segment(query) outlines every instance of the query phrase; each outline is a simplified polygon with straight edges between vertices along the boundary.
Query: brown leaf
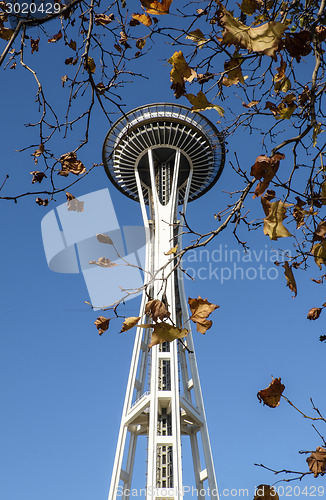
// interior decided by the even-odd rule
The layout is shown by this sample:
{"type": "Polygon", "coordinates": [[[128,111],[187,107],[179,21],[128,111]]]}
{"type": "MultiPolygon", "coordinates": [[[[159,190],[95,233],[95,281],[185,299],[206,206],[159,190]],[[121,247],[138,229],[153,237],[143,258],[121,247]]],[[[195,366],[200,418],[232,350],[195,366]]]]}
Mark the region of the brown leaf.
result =
{"type": "Polygon", "coordinates": [[[65,84],[68,80],[68,77],[69,76],[65,75],[61,77],[62,86],[63,88],[65,84]]]}
{"type": "Polygon", "coordinates": [[[148,347],[149,349],[155,345],[162,343],[166,341],[171,342],[176,339],[180,339],[186,336],[190,332],[186,329],[178,328],[170,324],[163,322],[152,324],[142,324],[138,327],[145,328],[153,328],[151,342],[148,347]]]}
{"type": "Polygon", "coordinates": [[[222,43],[228,45],[234,45],[248,50],[248,52],[255,52],[264,54],[273,57],[276,61],[276,52],[281,46],[283,34],[287,27],[287,26],[279,22],[270,21],[258,27],[249,27],[234,18],[232,14],[224,8],[220,1],[217,1],[219,8],[217,16],[219,25],[223,27],[223,34],[222,43]]]}
{"type": "Polygon", "coordinates": [[[110,23],[114,20],[114,15],[112,12],[109,16],[105,14],[99,13],[101,14],[95,14],[95,21],[94,21],[97,26],[104,26],[110,23]]]}
{"type": "Polygon", "coordinates": [[[269,385],[267,389],[261,390],[257,393],[257,397],[259,400],[259,402],[263,401],[263,404],[268,406],[272,408],[279,406],[281,396],[285,388],[285,387],[281,382],[281,378],[275,378],[269,385]]]}
{"type": "Polygon", "coordinates": [[[315,230],[313,239],[314,241],[317,240],[321,241],[325,240],[326,228],[326,221],[322,221],[318,223],[316,230],[315,230]]]}
{"type": "Polygon", "coordinates": [[[197,74],[197,79],[198,83],[203,84],[207,82],[213,78],[214,78],[214,74],[210,73],[211,72],[207,72],[204,74],[197,74]]]}
{"type": "Polygon", "coordinates": [[[186,94],[185,97],[189,100],[192,105],[192,111],[201,111],[210,109],[214,109],[218,112],[220,116],[224,116],[224,110],[221,106],[210,103],[207,99],[205,94],[201,91],[199,91],[196,97],[194,94],[186,94]]]}
{"type": "Polygon", "coordinates": [[[35,151],[32,155],[33,157],[34,155],[34,161],[36,165],[38,162],[38,157],[41,156],[44,152],[44,144],[40,144],[38,149],[36,150],[35,151]]]}
{"type": "Polygon", "coordinates": [[[67,202],[68,211],[84,212],[84,201],[80,201],[71,194],[72,193],[66,192],[67,202]]]}
{"type": "Polygon", "coordinates": [[[162,0],[162,2],[160,2],[156,0],[141,0],[141,3],[144,8],[148,14],[161,15],[168,14],[170,6],[171,6],[172,0],[162,0]]]}
{"type": "Polygon", "coordinates": [[[171,87],[175,92],[176,98],[180,98],[185,92],[185,81],[191,82],[197,75],[193,69],[189,67],[183,55],[182,51],[176,51],[168,61],[172,65],[172,69],[170,73],[170,80],[172,83],[171,87]]]}
{"type": "Polygon", "coordinates": [[[277,493],[273,487],[268,485],[262,484],[255,489],[255,496],[253,500],[279,500],[279,497],[277,493]]]}
{"type": "Polygon", "coordinates": [[[132,14],[132,19],[138,21],[138,24],[141,23],[146,26],[148,27],[151,26],[152,22],[152,18],[147,14],[145,13],[141,14],[136,13],[132,14]]]}
{"type": "Polygon", "coordinates": [[[322,311],[322,308],[311,308],[309,312],[308,311],[307,319],[312,320],[314,320],[318,319],[322,311]]]}
{"type": "Polygon", "coordinates": [[[120,333],[127,331],[135,326],[138,322],[140,318],[141,317],[129,317],[124,320],[120,333]]]}
{"type": "Polygon", "coordinates": [[[136,47],[140,50],[142,50],[144,47],[146,43],[146,39],[140,38],[138,39],[137,39],[136,43],[136,47]]]}
{"type": "Polygon", "coordinates": [[[326,470],[326,449],[325,449],[321,447],[317,447],[315,452],[312,452],[310,456],[306,460],[308,464],[310,471],[314,472],[314,478],[318,477],[319,473],[322,477],[325,474],[326,470]]]}
{"type": "Polygon", "coordinates": [[[13,30],[9,28],[4,27],[2,23],[0,25],[0,38],[5,40],[8,41],[11,39],[13,34],[14,34],[14,30],[13,30]]]}
{"type": "Polygon", "coordinates": [[[85,60],[84,64],[84,68],[92,73],[94,73],[96,69],[96,66],[94,61],[92,57],[87,57],[87,64],[85,60]]]}
{"type": "Polygon", "coordinates": [[[284,274],[286,278],[287,282],[287,285],[294,294],[293,298],[297,296],[297,287],[295,279],[292,271],[292,267],[290,267],[288,262],[286,261],[285,261],[283,266],[285,270],[284,274]]]}
{"type": "Polygon", "coordinates": [[[61,30],[57,33],[57,34],[52,37],[53,38],[48,39],[48,43],[53,43],[59,41],[63,36],[61,30]]]}
{"type": "Polygon", "coordinates": [[[75,175],[79,175],[84,173],[86,172],[86,168],[85,167],[81,161],[77,159],[77,156],[75,152],[70,152],[61,156],[59,160],[62,166],[62,168],[60,172],[59,171],[59,175],[66,177],[71,173],[75,175]]]}
{"type": "Polygon", "coordinates": [[[166,307],[164,303],[157,299],[153,300],[151,300],[146,304],[145,309],[145,314],[150,315],[154,322],[156,323],[159,318],[161,321],[165,318],[169,318],[170,317],[170,313],[168,312],[166,307]]]}
{"type": "Polygon", "coordinates": [[[89,261],[89,264],[92,265],[94,264],[100,267],[110,268],[119,265],[109,259],[104,257],[100,257],[97,261],[89,261]]]}
{"type": "Polygon", "coordinates": [[[110,319],[109,317],[108,319],[103,316],[99,316],[95,322],[94,323],[96,326],[98,330],[99,335],[101,335],[107,330],[108,330],[110,319]]]}
{"type": "Polygon", "coordinates": [[[76,51],[77,45],[76,46],[76,41],[75,41],[71,39],[68,45],[73,51],[76,51]]]}
{"type": "Polygon", "coordinates": [[[276,174],[278,170],[280,164],[280,160],[284,159],[285,155],[280,153],[276,153],[270,157],[268,157],[265,155],[261,155],[257,157],[254,164],[251,168],[250,174],[256,179],[261,181],[256,187],[255,192],[253,198],[257,197],[264,193],[264,192],[268,187],[271,181],[276,174]]]}
{"type": "Polygon", "coordinates": [[[33,175],[32,182],[32,184],[37,183],[41,183],[43,179],[47,177],[45,173],[43,172],[37,171],[33,171],[29,173],[32,175],[33,175]]]}
{"type": "Polygon", "coordinates": [[[271,240],[276,240],[279,238],[292,236],[292,235],[283,224],[283,220],[285,219],[286,215],[286,204],[279,200],[271,203],[266,199],[262,196],[261,201],[266,217],[264,219],[264,234],[269,236],[271,240]]]}
{"type": "Polygon", "coordinates": [[[42,199],[38,197],[37,199],[36,197],[36,203],[41,206],[47,206],[49,202],[47,198],[43,199],[42,199]]]}
{"type": "Polygon", "coordinates": [[[321,25],[317,26],[316,25],[315,31],[317,35],[319,42],[322,42],[326,40],[326,27],[321,25]]]}
{"type": "Polygon", "coordinates": [[[207,330],[211,328],[213,321],[205,319],[216,309],[220,306],[210,303],[207,299],[202,299],[199,295],[198,299],[188,298],[188,302],[192,315],[190,318],[196,324],[198,332],[205,334],[207,330]]]}
{"type": "Polygon", "coordinates": [[[242,105],[247,108],[250,108],[257,105],[258,103],[259,105],[259,101],[254,100],[247,104],[243,102],[242,105]]]}
{"type": "Polygon", "coordinates": [[[97,240],[101,243],[112,245],[113,245],[113,242],[111,238],[107,235],[103,233],[98,233],[100,234],[96,234],[96,236],[97,240]]]}
{"type": "Polygon", "coordinates": [[[38,39],[30,39],[31,49],[31,53],[37,52],[39,48],[39,44],[40,38],[36,38],[38,39]]]}
{"type": "Polygon", "coordinates": [[[294,34],[287,33],[285,37],[285,43],[284,45],[286,50],[290,56],[296,58],[296,62],[300,62],[301,57],[307,55],[311,52],[312,48],[310,44],[312,39],[310,32],[306,30],[304,30],[297,33],[292,33],[294,34]]]}
{"type": "Polygon", "coordinates": [[[75,58],[71,57],[69,59],[68,57],[65,61],[65,64],[68,65],[76,65],[78,60],[78,57],[75,58]]]}

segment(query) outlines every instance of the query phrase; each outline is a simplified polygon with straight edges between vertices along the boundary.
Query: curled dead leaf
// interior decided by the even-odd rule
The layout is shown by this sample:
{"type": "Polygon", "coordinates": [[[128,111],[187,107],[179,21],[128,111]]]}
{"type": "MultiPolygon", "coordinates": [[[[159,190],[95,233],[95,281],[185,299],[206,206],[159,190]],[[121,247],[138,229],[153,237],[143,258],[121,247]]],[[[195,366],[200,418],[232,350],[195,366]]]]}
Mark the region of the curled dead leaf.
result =
{"type": "Polygon", "coordinates": [[[161,322],[164,318],[168,318],[170,317],[170,313],[168,312],[166,307],[164,303],[157,299],[153,300],[148,301],[145,307],[145,314],[150,315],[153,320],[156,323],[160,318],[161,322]]]}
{"type": "Polygon", "coordinates": [[[49,39],[48,38],[48,43],[54,43],[60,40],[63,36],[61,30],[60,31],[49,39]]]}
{"type": "Polygon", "coordinates": [[[77,159],[77,156],[75,152],[70,152],[65,154],[60,157],[59,162],[61,163],[62,167],[61,172],[60,170],[59,175],[66,177],[71,173],[75,175],[78,175],[82,174],[86,172],[86,168],[85,167],[81,161],[77,159]]]}
{"type": "Polygon", "coordinates": [[[325,474],[326,470],[326,449],[321,447],[317,447],[315,452],[312,452],[310,456],[306,460],[308,464],[310,470],[314,473],[314,478],[318,477],[319,473],[322,477],[325,474]]]}
{"type": "Polygon", "coordinates": [[[40,206],[47,206],[49,202],[47,198],[43,199],[38,197],[37,199],[36,197],[36,203],[40,206]]]}
{"type": "Polygon", "coordinates": [[[120,333],[127,331],[135,326],[138,322],[140,318],[141,317],[129,317],[124,320],[120,333]]]}
{"type": "Polygon", "coordinates": [[[255,496],[253,500],[279,500],[279,497],[277,493],[273,487],[269,485],[261,484],[255,490],[255,496]]]}
{"type": "Polygon", "coordinates": [[[32,182],[32,184],[37,183],[41,183],[43,179],[47,177],[45,173],[43,172],[37,171],[33,171],[29,173],[32,175],[33,175],[32,182]]]}
{"type": "Polygon", "coordinates": [[[315,320],[318,319],[322,311],[322,308],[311,308],[308,313],[307,318],[307,319],[311,320],[315,320]]]}
{"type": "Polygon", "coordinates": [[[290,267],[288,261],[285,261],[283,266],[285,270],[284,273],[285,276],[287,281],[287,285],[294,294],[293,298],[297,296],[297,287],[295,279],[293,274],[292,267],[290,267]]]}
{"type": "Polygon", "coordinates": [[[281,382],[281,378],[276,378],[269,384],[268,388],[261,390],[257,393],[257,398],[259,399],[259,403],[263,401],[263,404],[268,406],[272,408],[279,406],[281,396],[285,388],[285,387],[281,382]]]}
{"type": "Polygon", "coordinates": [[[315,262],[321,270],[322,264],[326,265],[326,240],[325,240],[320,243],[314,244],[310,252],[314,257],[315,262]]]}
{"type": "Polygon", "coordinates": [[[175,92],[176,98],[180,98],[185,92],[185,81],[191,82],[197,75],[193,69],[189,67],[183,55],[182,51],[176,51],[168,61],[172,65],[172,69],[170,73],[170,80],[172,83],[171,87],[175,92]]]}
{"type": "Polygon", "coordinates": [[[76,198],[70,193],[66,192],[67,202],[68,211],[84,212],[84,201],[81,201],[76,198]]]}
{"type": "Polygon", "coordinates": [[[210,303],[207,299],[203,299],[199,296],[197,299],[193,298],[188,298],[188,302],[192,315],[190,318],[196,324],[198,332],[205,334],[207,330],[211,328],[212,324],[212,320],[207,320],[207,317],[216,309],[220,306],[210,303]]]}
{"type": "Polygon", "coordinates": [[[31,49],[31,54],[35,53],[33,52],[38,52],[39,47],[39,43],[40,39],[39,37],[36,39],[30,39],[31,49]]]}
{"type": "Polygon", "coordinates": [[[161,15],[168,14],[170,6],[171,6],[172,0],[163,0],[160,2],[156,0],[141,0],[141,3],[144,8],[148,14],[161,15]]]}
{"type": "Polygon", "coordinates": [[[253,198],[260,196],[268,188],[270,183],[276,174],[278,170],[281,160],[285,158],[285,155],[280,153],[276,153],[270,157],[268,157],[265,155],[261,155],[257,157],[254,164],[251,168],[250,175],[252,175],[256,180],[260,180],[255,190],[253,198]]]}
{"type": "Polygon", "coordinates": [[[135,13],[133,14],[132,15],[132,19],[138,21],[138,24],[141,23],[146,26],[148,27],[151,26],[152,22],[152,17],[145,13],[141,14],[135,13]]]}
{"type": "Polygon", "coordinates": [[[92,265],[96,265],[100,267],[110,268],[119,265],[109,259],[104,257],[100,257],[97,261],[89,261],[89,264],[92,265]]]}
{"type": "Polygon", "coordinates": [[[266,216],[264,219],[264,234],[269,236],[271,240],[276,240],[282,237],[289,237],[293,235],[288,231],[288,229],[283,225],[283,221],[286,217],[286,204],[280,200],[270,203],[266,198],[262,197],[261,202],[266,216]]]}
{"type": "Polygon", "coordinates": [[[109,317],[108,319],[103,316],[99,316],[94,323],[96,326],[98,330],[99,335],[101,335],[107,330],[108,330],[110,319],[109,317]]]}
{"type": "Polygon", "coordinates": [[[106,14],[101,13],[99,14],[95,14],[95,21],[94,21],[97,26],[104,26],[110,23],[114,20],[114,15],[112,12],[110,15],[106,15],[106,14]]]}

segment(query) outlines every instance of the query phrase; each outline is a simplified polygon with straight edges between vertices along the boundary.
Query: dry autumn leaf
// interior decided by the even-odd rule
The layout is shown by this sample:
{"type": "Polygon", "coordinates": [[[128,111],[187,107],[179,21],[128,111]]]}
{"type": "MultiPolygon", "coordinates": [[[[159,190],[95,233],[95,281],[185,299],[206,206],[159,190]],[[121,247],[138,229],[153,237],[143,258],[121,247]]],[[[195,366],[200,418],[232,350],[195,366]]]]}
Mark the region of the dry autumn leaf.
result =
{"type": "Polygon", "coordinates": [[[320,269],[322,268],[322,264],[326,265],[326,243],[325,239],[322,243],[318,243],[314,245],[313,246],[310,253],[314,256],[315,263],[317,264],[320,269]]]}
{"type": "Polygon", "coordinates": [[[268,388],[261,390],[257,393],[257,397],[259,400],[259,402],[263,401],[263,404],[268,406],[272,408],[279,406],[281,396],[285,388],[285,387],[281,382],[281,378],[276,378],[269,384],[268,388]]]}
{"type": "Polygon", "coordinates": [[[43,172],[37,171],[33,171],[29,173],[32,175],[33,175],[32,182],[32,184],[37,183],[41,183],[43,179],[47,177],[45,173],[43,172]]]}
{"type": "Polygon", "coordinates": [[[253,500],[279,500],[279,497],[277,493],[273,487],[269,485],[261,484],[255,490],[255,496],[253,500]]]}
{"type": "Polygon", "coordinates": [[[325,240],[326,230],[326,221],[320,221],[317,226],[316,230],[315,230],[313,239],[316,240],[322,241],[325,240]]]}
{"type": "Polygon", "coordinates": [[[32,155],[33,157],[34,155],[34,161],[36,165],[38,162],[38,157],[41,156],[44,152],[44,144],[40,144],[38,149],[36,150],[35,151],[32,155]]]}
{"type": "Polygon", "coordinates": [[[47,198],[43,199],[38,197],[37,199],[36,197],[36,203],[40,206],[47,206],[49,202],[47,198]]]}
{"type": "Polygon", "coordinates": [[[286,204],[280,200],[270,203],[266,198],[262,197],[261,202],[266,216],[264,219],[264,234],[269,236],[271,240],[276,240],[279,238],[293,236],[283,224],[283,220],[285,219],[286,215],[286,204]]]}
{"type": "Polygon", "coordinates": [[[99,335],[101,335],[107,330],[108,330],[110,319],[110,318],[108,319],[103,316],[99,316],[95,322],[94,323],[96,326],[98,330],[99,335]]]}
{"type": "Polygon", "coordinates": [[[146,43],[146,39],[142,38],[138,38],[140,39],[137,39],[136,44],[135,43],[137,49],[141,50],[143,49],[146,43]]]}
{"type": "Polygon", "coordinates": [[[310,456],[306,460],[310,470],[314,473],[314,478],[318,477],[319,473],[322,477],[325,474],[326,470],[326,449],[321,447],[317,447],[315,452],[312,452],[310,456]]]}
{"type": "Polygon", "coordinates": [[[182,51],[176,51],[168,61],[172,65],[172,69],[170,73],[170,80],[172,83],[171,87],[175,92],[176,98],[180,98],[185,92],[185,81],[191,82],[197,75],[193,69],[189,67],[183,55],[182,51]]]}
{"type": "Polygon", "coordinates": [[[297,287],[295,279],[293,274],[292,267],[290,267],[288,262],[286,261],[285,261],[283,266],[285,271],[284,270],[284,274],[285,276],[287,281],[287,285],[294,294],[293,298],[297,296],[297,287]]]}
{"type": "Polygon", "coordinates": [[[147,14],[143,13],[143,14],[134,13],[133,15],[132,13],[132,19],[133,19],[144,25],[148,27],[151,26],[152,22],[152,18],[147,14]]]}
{"type": "Polygon", "coordinates": [[[231,13],[225,9],[221,2],[217,0],[219,6],[218,17],[218,22],[221,27],[223,27],[222,43],[228,45],[234,45],[248,50],[248,52],[255,52],[264,54],[273,57],[276,61],[276,52],[280,47],[282,42],[282,38],[287,26],[279,22],[270,21],[258,27],[249,27],[244,24],[233,17],[231,13]]]}
{"type": "Polygon", "coordinates": [[[109,16],[105,14],[99,13],[101,14],[95,14],[95,21],[94,21],[97,26],[104,26],[110,23],[114,20],[114,15],[112,12],[109,16]]]}
{"type": "Polygon", "coordinates": [[[75,152],[70,152],[61,156],[59,160],[62,166],[62,168],[60,172],[59,171],[59,175],[66,177],[71,173],[75,175],[79,175],[84,173],[86,172],[86,168],[85,167],[81,161],[77,159],[77,156],[75,152]]]}
{"type": "Polygon", "coordinates": [[[111,238],[107,235],[103,233],[98,233],[100,234],[96,234],[96,236],[97,240],[101,243],[112,245],[113,245],[113,242],[111,238]]]}
{"type": "Polygon", "coordinates": [[[285,44],[284,42],[285,50],[288,52],[290,56],[296,58],[296,62],[300,62],[301,57],[307,55],[311,52],[312,48],[310,44],[312,40],[312,37],[309,31],[304,30],[297,33],[292,33],[294,34],[287,33],[285,37],[285,44]]]}
{"type": "Polygon", "coordinates": [[[322,308],[311,308],[308,313],[307,318],[307,319],[311,320],[315,320],[318,319],[322,311],[322,308]]]}
{"type": "Polygon", "coordinates": [[[151,342],[148,347],[149,349],[155,345],[162,343],[166,341],[171,342],[176,339],[180,339],[186,336],[190,332],[186,329],[178,328],[170,324],[163,322],[153,324],[142,324],[138,327],[145,328],[153,328],[151,342]]]}
{"type": "Polygon", "coordinates": [[[38,39],[30,39],[31,49],[31,53],[37,52],[39,48],[39,44],[40,38],[36,38],[38,39]]]}
{"type": "Polygon", "coordinates": [[[276,174],[279,168],[280,160],[284,159],[285,155],[280,153],[276,153],[270,157],[268,157],[265,155],[261,155],[257,157],[254,164],[251,168],[250,175],[256,178],[255,179],[260,181],[256,187],[255,192],[253,198],[257,197],[264,193],[264,191],[268,188],[271,181],[276,174]]]}
{"type": "Polygon", "coordinates": [[[210,40],[206,39],[200,29],[195,29],[197,30],[192,31],[187,34],[186,39],[189,39],[197,43],[198,44],[198,48],[201,49],[205,43],[209,41],[210,40]]]}
{"type": "Polygon", "coordinates": [[[61,30],[57,33],[57,34],[52,37],[53,38],[48,39],[48,43],[54,43],[60,40],[63,36],[61,30]]]}
{"type": "Polygon", "coordinates": [[[6,27],[0,24],[0,38],[4,40],[8,41],[11,39],[13,34],[14,34],[14,30],[10,29],[11,28],[6,28],[6,27]]]}
{"type": "Polygon", "coordinates": [[[74,197],[71,193],[67,192],[66,191],[67,203],[68,211],[84,212],[84,201],[81,201],[74,197]]]}
{"type": "Polygon", "coordinates": [[[141,317],[129,317],[124,320],[120,333],[127,331],[135,326],[138,322],[140,318],[141,317]]]}
{"type": "Polygon", "coordinates": [[[177,245],[173,247],[167,252],[165,253],[164,251],[164,255],[167,255],[165,256],[175,254],[177,251],[178,245],[177,245]]]}
{"type": "Polygon", "coordinates": [[[185,97],[189,100],[192,105],[193,106],[191,110],[194,111],[202,111],[210,109],[214,109],[218,112],[220,116],[224,116],[224,110],[221,106],[210,103],[207,99],[205,94],[201,91],[196,96],[193,94],[186,94],[185,97]]]}
{"type": "Polygon", "coordinates": [[[89,261],[89,264],[92,265],[96,265],[100,267],[110,268],[119,265],[113,262],[109,259],[104,257],[100,257],[97,261],[89,261]]]}
{"type": "Polygon", "coordinates": [[[170,317],[170,313],[168,312],[166,307],[164,303],[157,299],[153,300],[151,300],[146,304],[145,309],[145,314],[150,315],[154,322],[156,323],[159,318],[161,321],[165,318],[169,318],[170,317]]]}
{"type": "Polygon", "coordinates": [[[220,306],[210,303],[207,299],[202,299],[199,295],[198,299],[188,298],[188,302],[192,315],[190,318],[196,324],[198,332],[205,334],[207,330],[211,328],[212,324],[212,320],[207,320],[207,317],[216,309],[220,306]]]}
{"type": "Polygon", "coordinates": [[[88,71],[88,70],[92,73],[94,73],[96,69],[96,66],[94,61],[92,57],[87,57],[87,65],[85,60],[84,64],[84,68],[88,71]]]}
{"type": "Polygon", "coordinates": [[[160,2],[156,0],[141,0],[141,3],[144,8],[148,14],[161,15],[168,14],[170,6],[171,6],[172,0],[162,0],[162,2],[160,2]]]}
{"type": "Polygon", "coordinates": [[[224,62],[224,68],[226,72],[226,76],[223,77],[222,82],[223,85],[228,87],[240,83],[244,84],[245,82],[241,69],[241,64],[244,60],[235,53],[231,60],[224,62]]]}

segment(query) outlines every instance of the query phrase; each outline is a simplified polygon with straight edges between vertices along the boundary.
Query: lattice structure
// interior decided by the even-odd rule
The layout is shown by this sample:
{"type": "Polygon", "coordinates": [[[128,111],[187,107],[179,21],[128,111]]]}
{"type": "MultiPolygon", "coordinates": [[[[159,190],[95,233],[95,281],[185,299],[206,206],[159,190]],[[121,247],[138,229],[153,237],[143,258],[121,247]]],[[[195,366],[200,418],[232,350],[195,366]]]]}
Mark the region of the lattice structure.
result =
{"type": "MultiPolygon", "coordinates": [[[[181,271],[177,269],[173,271],[174,259],[165,255],[166,250],[178,244],[181,248],[179,205],[183,204],[182,213],[185,213],[187,203],[203,195],[215,184],[224,166],[224,151],[223,140],[214,126],[202,115],[191,112],[188,108],[171,104],[154,104],[135,109],[118,120],[108,133],[103,146],[103,159],[107,174],[114,185],[127,196],[140,202],[144,223],[148,237],[146,252],[145,279],[155,276],[150,282],[150,293],[152,297],[166,302],[173,321],[180,328],[188,318],[188,313],[181,271]]],[[[196,486],[200,500],[205,498],[205,485],[209,486],[211,498],[218,499],[216,480],[192,336],[191,331],[183,341],[189,350],[176,341],[155,346],[148,352],[150,334],[148,329],[137,328],[108,500],[115,500],[119,490],[119,498],[127,500],[131,484],[138,436],[148,436],[147,459],[147,500],[183,500],[181,436],[188,435],[190,439],[196,486]],[[150,387],[145,393],[147,383],[150,387]]],[[[144,317],[145,304],[149,298],[143,294],[139,315],[148,323],[151,319],[144,317]]]]}

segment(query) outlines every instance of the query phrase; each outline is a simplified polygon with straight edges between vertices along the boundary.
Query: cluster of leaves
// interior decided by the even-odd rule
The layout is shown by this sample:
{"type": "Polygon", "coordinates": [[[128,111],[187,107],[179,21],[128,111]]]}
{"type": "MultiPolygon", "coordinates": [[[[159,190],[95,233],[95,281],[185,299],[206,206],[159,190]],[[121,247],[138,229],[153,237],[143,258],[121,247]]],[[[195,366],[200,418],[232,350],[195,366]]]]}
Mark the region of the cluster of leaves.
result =
{"type": "MultiPolygon", "coordinates": [[[[326,419],[322,415],[320,411],[315,406],[311,400],[312,405],[318,416],[316,417],[311,417],[306,415],[295,406],[288,398],[283,395],[285,389],[285,385],[281,383],[281,378],[273,378],[268,387],[262,390],[258,391],[257,396],[259,401],[271,408],[279,407],[281,398],[284,398],[290,405],[293,408],[301,414],[304,418],[325,423],[326,423],[326,419]]],[[[326,473],[326,444],[325,440],[319,431],[313,426],[319,437],[322,439],[324,447],[318,446],[315,451],[304,452],[302,451],[299,453],[310,453],[310,456],[306,459],[310,472],[295,472],[290,470],[272,471],[277,474],[284,473],[294,475],[294,478],[289,480],[300,479],[308,474],[313,474],[315,478],[322,476],[326,473]]],[[[259,466],[272,470],[264,466],[261,464],[259,466]]]]}

